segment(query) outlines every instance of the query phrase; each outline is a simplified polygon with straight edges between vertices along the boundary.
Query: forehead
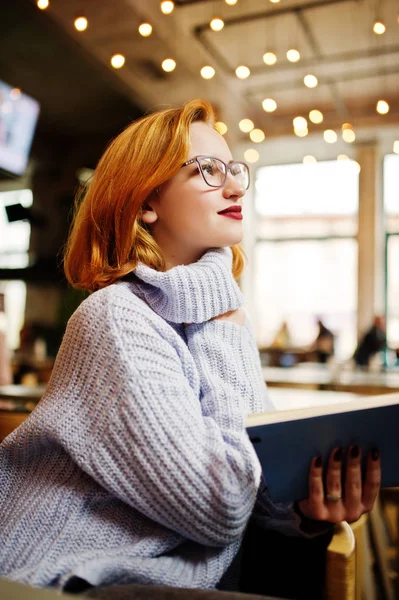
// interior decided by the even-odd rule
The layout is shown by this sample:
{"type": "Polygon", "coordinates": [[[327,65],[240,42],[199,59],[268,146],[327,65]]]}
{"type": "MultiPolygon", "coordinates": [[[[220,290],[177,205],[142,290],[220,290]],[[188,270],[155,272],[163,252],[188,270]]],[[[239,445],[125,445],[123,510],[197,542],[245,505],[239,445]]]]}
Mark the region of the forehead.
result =
{"type": "Polygon", "coordinates": [[[215,157],[227,162],[233,159],[229,148],[225,140],[212,126],[202,122],[194,122],[190,128],[190,149],[188,159],[198,155],[207,155],[215,157]]]}

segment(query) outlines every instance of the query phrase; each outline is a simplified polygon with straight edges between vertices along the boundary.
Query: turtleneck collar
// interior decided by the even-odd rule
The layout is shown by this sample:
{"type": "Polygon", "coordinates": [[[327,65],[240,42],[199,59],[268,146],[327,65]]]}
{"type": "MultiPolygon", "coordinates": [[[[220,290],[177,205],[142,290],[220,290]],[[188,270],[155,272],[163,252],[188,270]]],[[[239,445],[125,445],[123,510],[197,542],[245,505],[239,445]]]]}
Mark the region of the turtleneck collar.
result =
{"type": "Polygon", "coordinates": [[[130,284],[135,294],[145,301],[159,316],[172,323],[200,323],[205,322],[216,316],[238,308],[242,305],[242,294],[232,274],[232,252],[230,248],[210,249],[195,263],[188,265],[177,266],[165,272],[159,272],[142,264],[138,265],[134,272],[137,279],[130,284]]]}

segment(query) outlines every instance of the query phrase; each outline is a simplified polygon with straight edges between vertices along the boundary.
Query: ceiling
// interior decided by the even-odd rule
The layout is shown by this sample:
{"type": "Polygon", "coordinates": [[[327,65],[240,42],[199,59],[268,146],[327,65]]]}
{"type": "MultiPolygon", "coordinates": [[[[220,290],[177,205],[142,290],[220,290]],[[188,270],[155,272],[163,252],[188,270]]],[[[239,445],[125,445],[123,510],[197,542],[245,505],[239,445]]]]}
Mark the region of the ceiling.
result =
{"type": "Polygon", "coordinates": [[[145,112],[201,96],[210,100],[218,111],[218,118],[227,123],[229,140],[237,143],[249,138],[238,130],[238,122],[243,118],[249,118],[271,138],[292,132],[292,120],[296,115],[306,116],[313,109],[322,110],[325,121],[319,125],[310,124],[309,132],[330,128],[337,129],[347,120],[357,127],[399,122],[399,0],[281,0],[277,3],[266,0],[238,0],[236,5],[230,7],[222,0],[175,0],[175,9],[169,16],[161,13],[158,0],[120,0],[116,3],[105,0],[52,0],[49,9],[42,12],[36,9],[41,18],[54,20],[91,58],[96,60],[130,100],[145,112]],[[83,12],[89,22],[88,30],[79,34],[73,26],[73,19],[83,12]],[[126,64],[116,71],[110,66],[110,58],[116,51],[126,56],[126,64]],[[146,20],[153,25],[153,34],[145,39],[138,34],[138,24],[146,20]],[[389,114],[382,116],[375,112],[376,101],[383,98],[390,104],[389,114]],[[270,114],[261,109],[263,98],[273,98],[277,103],[277,110],[270,114]],[[223,18],[225,25],[221,32],[213,32],[209,27],[210,19],[216,16],[223,18]],[[371,30],[377,15],[386,25],[386,34],[378,36],[371,30]],[[310,73],[317,76],[320,85],[310,90],[303,84],[303,77],[310,73]],[[172,73],[165,73],[161,67],[162,60],[173,57],[178,65],[172,73]],[[239,65],[247,65],[252,73],[246,80],[236,78],[235,68],[239,65]],[[217,74],[210,80],[203,80],[199,70],[205,65],[213,66],[217,74]],[[278,59],[274,66],[266,66],[261,58],[266,51],[274,51],[278,59]],[[286,57],[287,50],[294,47],[300,51],[301,61],[291,64],[286,57]]]}

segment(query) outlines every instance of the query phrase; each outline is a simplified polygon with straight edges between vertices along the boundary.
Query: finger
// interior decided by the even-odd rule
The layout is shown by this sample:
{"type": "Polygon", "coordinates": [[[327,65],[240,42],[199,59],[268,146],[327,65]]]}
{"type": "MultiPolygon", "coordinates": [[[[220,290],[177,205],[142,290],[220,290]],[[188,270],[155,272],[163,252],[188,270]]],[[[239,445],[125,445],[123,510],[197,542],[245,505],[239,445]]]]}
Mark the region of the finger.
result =
{"type": "Polygon", "coordinates": [[[322,467],[322,460],[321,456],[313,458],[309,472],[309,499],[313,501],[311,502],[323,504],[324,500],[323,474],[322,467]]]}
{"type": "Polygon", "coordinates": [[[370,511],[372,509],[379,492],[381,480],[381,462],[378,450],[374,448],[369,454],[367,460],[367,466],[365,479],[363,487],[363,504],[366,511],[370,511]]]}
{"type": "Polygon", "coordinates": [[[362,488],[361,465],[361,451],[358,445],[353,445],[349,450],[347,461],[345,476],[344,501],[346,512],[346,520],[350,522],[356,521],[361,515],[363,510],[362,501],[362,488]]]}
{"type": "Polygon", "coordinates": [[[343,453],[342,448],[335,448],[330,455],[326,479],[326,500],[330,503],[337,503],[341,499],[342,495],[341,479],[342,473],[341,474],[343,453]]]}

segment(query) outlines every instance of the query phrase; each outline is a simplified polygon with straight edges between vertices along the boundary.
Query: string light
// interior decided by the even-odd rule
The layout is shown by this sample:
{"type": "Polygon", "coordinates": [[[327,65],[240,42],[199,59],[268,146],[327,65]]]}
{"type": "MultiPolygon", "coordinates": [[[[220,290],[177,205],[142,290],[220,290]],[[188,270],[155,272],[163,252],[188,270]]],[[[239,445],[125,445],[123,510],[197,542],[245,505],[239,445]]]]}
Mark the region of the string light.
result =
{"type": "Polygon", "coordinates": [[[337,156],[337,160],[340,161],[346,161],[350,160],[348,156],[344,154],[340,154],[337,156]]]}
{"type": "Polygon", "coordinates": [[[303,158],[302,162],[305,164],[316,163],[317,161],[317,160],[314,156],[310,155],[305,155],[303,158]]]}
{"type": "Polygon", "coordinates": [[[386,30],[386,27],[384,23],[380,20],[376,20],[373,25],[373,31],[375,34],[380,35],[384,34],[386,30]]]}
{"type": "Polygon", "coordinates": [[[88,22],[87,18],[83,16],[78,16],[74,21],[74,25],[77,30],[81,32],[86,30],[88,26],[88,22]]]}
{"type": "Polygon", "coordinates": [[[337,135],[335,131],[330,129],[326,129],[323,134],[324,140],[328,143],[335,143],[337,140],[337,135]]]}
{"type": "Polygon", "coordinates": [[[393,151],[395,154],[399,154],[399,140],[395,140],[393,144],[393,151]]]}
{"type": "Polygon", "coordinates": [[[44,10],[48,8],[49,6],[49,0],[37,0],[37,7],[42,10],[44,10]]]}
{"type": "Polygon", "coordinates": [[[291,62],[294,63],[298,62],[300,59],[300,54],[298,50],[296,49],[289,49],[286,54],[287,59],[291,62]]]}
{"type": "Polygon", "coordinates": [[[165,14],[170,14],[173,12],[174,8],[174,2],[171,0],[163,0],[160,5],[161,11],[165,14]]]}
{"type": "Polygon", "coordinates": [[[267,51],[263,56],[263,60],[265,64],[269,66],[274,65],[277,61],[277,57],[275,53],[273,52],[267,51]]]}
{"type": "Polygon", "coordinates": [[[308,134],[309,133],[307,128],[303,129],[295,129],[294,127],[294,132],[296,136],[301,137],[306,137],[308,134]]]}
{"type": "Polygon", "coordinates": [[[376,111],[380,114],[386,114],[388,113],[390,108],[388,103],[384,100],[379,100],[376,105],[376,111]]]}
{"type": "Polygon", "coordinates": [[[214,77],[215,73],[215,69],[211,66],[208,65],[203,67],[202,68],[200,72],[201,72],[201,76],[205,79],[210,79],[214,77]]]}
{"type": "Polygon", "coordinates": [[[230,6],[232,6],[236,4],[237,4],[237,0],[225,0],[226,4],[230,6]]]}
{"type": "Polygon", "coordinates": [[[265,137],[265,133],[260,129],[253,129],[249,134],[251,140],[256,143],[260,143],[264,141],[265,137]]]}
{"type": "Polygon", "coordinates": [[[175,68],[176,67],[176,63],[173,59],[169,58],[165,59],[164,59],[162,63],[162,69],[167,72],[172,72],[175,68]]]}
{"type": "Polygon", "coordinates": [[[313,88],[317,86],[318,84],[318,82],[317,77],[311,74],[309,74],[304,77],[304,84],[309,88],[313,88]]]}
{"type": "Polygon", "coordinates": [[[215,128],[221,135],[225,135],[227,133],[228,129],[227,125],[223,122],[219,121],[215,123],[215,128]]]}
{"type": "Polygon", "coordinates": [[[324,118],[322,113],[318,110],[311,110],[309,113],[309,118],[311,122],[315,124],[319,124],[322,123],[324,118]]]}
{"type": "Polygon", "coordinates": [[[249,133],[254,127],[254,123],[249,119],[242,119],[239,123],[239,128],[242,132],[247,133],[249,133]]]}
{"type": "Polygon", "coordinates": [[[250,70],[247,66],[241,65],[242,66],[238,66],[235,71],[236,75],[239,79],[246,79],[250,74],[250,70]]]}
{"type": "Polygon", "coordinates": [[[257,150],[253,149],[247,149],[244,153],[244,157],[246,161],[250,163],[254,163],[258,161],[259,159],[259,154],[257,150]]]}
{"type": "Polygon", "coordinates": [[[210,23],[210,26],[213,31],[218,32],[222,30],[224,26],[224,21],[220,18],[213,18],[210,23]]]}
{"type": "Polygon", "coordinates": [[[355,133],[352,128],[347,128],[342,131],[342,137],[344,141],[348,143],[352,143],[355,141],[356,137],[355,133]]]}
{"type": "Polygon", "coordinates": [[[262,101],[262,107],[265,111],[269,113],[273,112],[277,109],[277,105],[276,101],[270,98],[267,98],[262,101]]]}
{"type": "Polygon", "coordinates": [[[116,53],[118,54],[114,54],[111,58],[111,64],[113,68],[118,69],[122,67],[125,63],[125,58],[122,54],[116,53]]]}
{"type": "Polygon", "coordinates": [[[300,116],[293,118],[293,123],[294,129],[299,130],[303,130],[307,129],[307,121],[304,117],[300,116]]]}
{"type": "Polygon", "coordinates": [[[355,161],[351,161],[353,162],[354,169],[357,174],[359,174],[361,170],[361,167],[359,163],[355,161]]]}
{"type": "Polygon", "coordinates": [[[280,0],[270,0],[271,3],[275,4],[280,2],[280,0]]]}
{"type": "Polygon", "coordinates": [[[152,33],[152,27],[150,23],[144,22],[139,25],[138,30],[141,36],[146,37],[150,36],[152,33]]]}

